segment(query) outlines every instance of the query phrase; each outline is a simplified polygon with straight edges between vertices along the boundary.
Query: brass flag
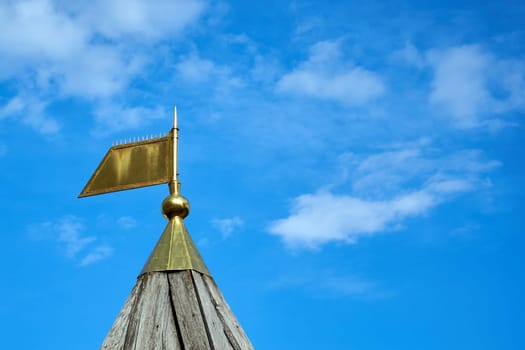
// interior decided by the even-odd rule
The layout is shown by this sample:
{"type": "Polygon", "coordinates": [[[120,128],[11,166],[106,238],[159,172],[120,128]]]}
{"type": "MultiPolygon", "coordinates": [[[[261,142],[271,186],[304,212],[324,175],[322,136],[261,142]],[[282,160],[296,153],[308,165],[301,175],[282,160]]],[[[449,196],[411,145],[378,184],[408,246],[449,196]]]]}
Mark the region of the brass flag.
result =
{"type": "Polygon", "coordinates": [[[173,140],[173,132],[169,136],[138,142],[130,143],[111,147],[94,173],[78,197],[83,197],[136,188],[155,185],[165,183],[169,183],[173,176],[173,140]]]}

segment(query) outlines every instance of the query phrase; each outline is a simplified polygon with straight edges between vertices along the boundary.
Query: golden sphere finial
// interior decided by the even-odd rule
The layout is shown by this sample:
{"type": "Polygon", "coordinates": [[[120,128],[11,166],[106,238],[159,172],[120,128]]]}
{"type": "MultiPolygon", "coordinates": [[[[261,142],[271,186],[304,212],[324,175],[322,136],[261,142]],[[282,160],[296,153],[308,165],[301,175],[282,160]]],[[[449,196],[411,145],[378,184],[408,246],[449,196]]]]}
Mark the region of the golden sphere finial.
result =
{"type": "Polygon", "coordinates": [[[189,201],[184,197],[179,194],[170,194],[162,203],[162,210],[163,216],[169,220],[177,216],[184,218],[188,216],[190,208],[189,201]]]}

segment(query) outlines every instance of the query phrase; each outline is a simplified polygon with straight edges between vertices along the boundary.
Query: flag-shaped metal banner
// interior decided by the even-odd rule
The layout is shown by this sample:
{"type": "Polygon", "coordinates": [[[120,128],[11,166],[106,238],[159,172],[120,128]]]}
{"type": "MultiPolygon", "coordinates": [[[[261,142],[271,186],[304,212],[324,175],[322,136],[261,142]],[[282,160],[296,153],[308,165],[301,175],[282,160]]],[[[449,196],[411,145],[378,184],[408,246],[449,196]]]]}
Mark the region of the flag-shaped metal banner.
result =
{"type": "Polygon", "coordinates": [[[160,184],[169,182],[173,177],[173,157],[169,155],[173,154],[173,132],[168,136],[139,142],[135,142],[111,147],[94,173],[80,194],[78,198],[89,196],[130,189],[160,184]]]}

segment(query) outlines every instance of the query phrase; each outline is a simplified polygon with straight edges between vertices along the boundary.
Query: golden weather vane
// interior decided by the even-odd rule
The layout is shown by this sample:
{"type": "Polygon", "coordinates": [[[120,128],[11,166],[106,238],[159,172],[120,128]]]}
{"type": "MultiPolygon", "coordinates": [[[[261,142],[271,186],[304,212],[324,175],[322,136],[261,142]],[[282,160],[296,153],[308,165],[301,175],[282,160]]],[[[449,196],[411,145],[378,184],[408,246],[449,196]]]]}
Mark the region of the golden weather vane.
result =
{"type": "Polygon", "coordinates": [[[95,195],[167,183],[171,194],[162,203],[162,213],[169,222],[164,230],[162,235],[140,274],[148,272],[157,271],[195,270],[207,275],[210,274],[188,232],[182,220],[189,214],[190,207],[188,200],[180,194],[180,183],[178,179],[178,125],[177,112],[175,107],[173,118],[173,127],[167,136],[117,145],[111,147],[78,197],[80,198],[95,195]]]}

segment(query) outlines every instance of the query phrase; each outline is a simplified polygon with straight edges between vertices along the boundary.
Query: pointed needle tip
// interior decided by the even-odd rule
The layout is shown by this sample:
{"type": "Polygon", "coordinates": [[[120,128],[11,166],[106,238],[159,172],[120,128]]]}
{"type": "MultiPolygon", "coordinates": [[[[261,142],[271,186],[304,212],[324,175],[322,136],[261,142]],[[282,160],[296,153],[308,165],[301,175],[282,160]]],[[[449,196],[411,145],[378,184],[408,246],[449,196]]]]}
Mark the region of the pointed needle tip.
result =
{"type": "Polygon", "coordinates": [[[178,127],[177,113],[177,109],[175,105],[174,107],[173,120],[173,128],[177,129],[178,127]]]}

